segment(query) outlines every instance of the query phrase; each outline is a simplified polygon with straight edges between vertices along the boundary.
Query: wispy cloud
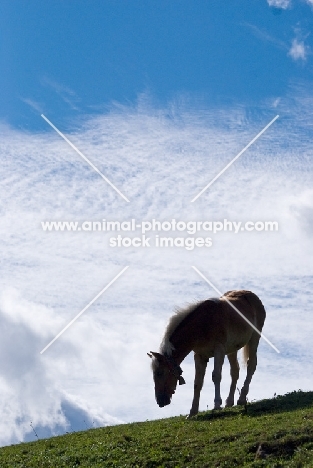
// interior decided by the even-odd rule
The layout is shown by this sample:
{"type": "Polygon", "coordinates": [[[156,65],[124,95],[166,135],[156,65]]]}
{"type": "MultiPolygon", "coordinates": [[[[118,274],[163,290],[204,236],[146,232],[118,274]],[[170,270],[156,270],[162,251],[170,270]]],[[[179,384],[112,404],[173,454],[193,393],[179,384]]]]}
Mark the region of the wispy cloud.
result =
{"type": "Polygon", "coordinates": [[[38,102],[33,99],[29,98],[21,98],[22,101],[29,106],[38,113],[42,113],[43,111],[43,106],[42,104],[38,102]]]}
{"type": "Polygon", "coordinates": [[[67,86],[64,85],[49,77],[45,76],[41,80],[42,85],[47,87],[51,89],[73,110],[79,110],[79,106],[78,105],[80,101],[80,99],[77,95],[72,89],[67,86]]]}
{"type": "Polygon", "coordinates": [[[265,42],[269,42],[273,44],[278,48],[284,50],[288,50],[288,45],[283,41],[277,38],[270,34],[265,30],[260,28],[255,25],[248,23],[242,23],[247,27],[248,27],[255,36],[261,40],[265,42]]]}
{"type": "Polygon", "coordinates": [[[245,26],[249,28],[254,35],[262,41],[271,43],[278,48],[286,51],[288,55],[295,61],[300,60],[304,61],[306,60],[310,50],[309,47],[305,43],[305,39],[307,36],[303,37],[303,34],[299,28],[295,28],[295,32],[296,36],[292,41],[291,46],[285,42],[273,36],[266,31],[256,26],[249,23],[244,23],[245,26]]]}
{"type": "MultiPolygon", "coordinates": [[[[155,405],[152,378],[146,351],[157,350],[167,321],[174,307],[216,294],[192,273],[191,264],[208,273],[218,288],[223,291],[240,288],[250,289],[260,296],[267,309],[264,333],[282,351],[278,360],[267,345],[261,344],[258,367],[251,387],[250,398],[260,398],[301,388],[309,389],[312,364],[306,344],[312,335],[311,304],[312,224],[302,224],[311,208],[311,118],[312,100],[308,93],[288,99],[282,97],[278,103],[280,119],[194,205],[189,201],[273,116],[272,107],[257,111],[241,108],[202,111],[176,104],[158,110],[143,103],[136,109],[122,106],[106,114],[85,120],[79,131],[67,132],[72,142],[91,156],[96,165],[129,194],[131,203],[120,201],[105,183],[78,160],[75,152],[50,129],[39,135],[3,128],[0,144],[1,169],[0,206],[1,289],[0,308],[1,320],[0,339],[3,362],[0,375],[0,411],[7,416],[0,423],[0,440],[2,444],[25,439],[31,420],[35,426],[59,433],[69,430],[69,413],[89,415],[90,419],[103,422],[144,420],[188,412],[191,402],[194,370],[191,356],[182,363],[187,384],[176,393],[173,403],[162,411],[155,405]],[[183,248],[111,248],[108,241],[113,234],[102,232],[42,232],[40,223],[44,220],[127,220],[132,219],[219,220],[278,220],[280,229],[275,233],[201,233],[200,236],[212,236],[213,247],[188,251],[183,248]],[[130,265],[129,274],[114,284],[42,356],[39,351],[126,265],[130,265]],[[301,372],[305,361],[307,373],[301,372]]],[[[201,408],[211,407],[214,397],[213,386],[207,377],[201,408]]],[[[226,395],[229,381],[226,370],[223,374],[222,392],[226,395]]]]}

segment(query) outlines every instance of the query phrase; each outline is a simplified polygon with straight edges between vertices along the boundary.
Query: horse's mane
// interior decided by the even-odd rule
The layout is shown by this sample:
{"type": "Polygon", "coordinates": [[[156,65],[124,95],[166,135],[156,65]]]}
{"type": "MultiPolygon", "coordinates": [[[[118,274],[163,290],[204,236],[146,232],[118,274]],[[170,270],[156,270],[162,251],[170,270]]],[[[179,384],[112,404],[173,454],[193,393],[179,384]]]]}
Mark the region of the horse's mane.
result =
{"type": "Polygon", "coordinates": [[[173,345],[170,341],[170,338],[176,329],[182,322],[185,319],[204,301],[197,301],[199,302],[192,303],[182,308],[176,308],[174,315],[170,318],[163,337],[160,347],[160,354],[172,355],[172,351],[175,349],[173,345]]]}
{"type": "MultiPolygon", "coordinates": [[[[175,349],[173,345],[170,340],[172,335],[179,325],[205,301],[201,300],[193,303],[191,303],[184,307],[180,308],[176,308],[174,315],[170,318],[167,326],[161,343],[159,353],[166,355],[171,356],[174,349],[175,349]]],[[[231,290],[222,295],[220,299],[216,298],[211,298],[208,300],[218,301],[225,296],[228,298],[239,298],[243,296],[248,296],[252,294],[251,291],[243,290],[231,290]]]]}

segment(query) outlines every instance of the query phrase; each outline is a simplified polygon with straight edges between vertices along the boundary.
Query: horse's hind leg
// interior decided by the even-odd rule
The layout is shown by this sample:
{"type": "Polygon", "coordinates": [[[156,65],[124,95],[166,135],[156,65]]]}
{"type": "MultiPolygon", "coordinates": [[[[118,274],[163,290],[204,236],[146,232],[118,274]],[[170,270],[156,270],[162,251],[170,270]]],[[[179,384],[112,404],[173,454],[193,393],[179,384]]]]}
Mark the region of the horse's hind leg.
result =
{"type": "Polygon", "coordinates": [[[236,385],[239,377],[239,365],[237,357],[237,351],[233,353],[232,353],[227,356],[230,364],[231,384],[229,394],[226,400],[225,407],[230,407],[234,405],[234,394],[236,389],[236,385]]]}
{"type": "Polygon", "coordinates": [[[194,393],[194,395],[192,405],[190,412],[189,417],[196,415],[198,413],[199,405],[200,394],[203,384],[206,369],[208,360],[196,353],[194,354],[195,368],[194,393]]]}
{"type": "Polygon", "coordinates": [[[220,384],[222,376],[222,368],[225,356],[225,351],[223,346],[221,345],[216,346],[216,347],[214,351],[214,369],[212,373],[212,379],[214,383],[215,387],[214,409],[220,409],[222,404],[222,401],[220,393],[220,384]]]}
{"type": "Polygon", "coordinates": [[[258,344],[260,339],[260,335],[255,332],[246,346],[248,346],[249,354],[247,366],[247,375],[240,393],[240,396],[237,402],[238,405],[245,405],[247,402],[247,395],[249,391],[249,386],[250,384],[257,365],[257,352],[258,344]]]}

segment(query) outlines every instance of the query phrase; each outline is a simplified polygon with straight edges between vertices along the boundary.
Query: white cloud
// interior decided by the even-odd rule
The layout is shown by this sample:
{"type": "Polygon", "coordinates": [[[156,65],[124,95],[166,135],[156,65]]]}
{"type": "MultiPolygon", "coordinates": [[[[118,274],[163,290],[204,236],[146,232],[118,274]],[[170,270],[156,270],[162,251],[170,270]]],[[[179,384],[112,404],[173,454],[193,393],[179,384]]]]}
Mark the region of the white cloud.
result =
{"type": "Polygon", "coordinates": [[[280,8],[282,9],[286,9],[290,7],[291,5],[291,0],[267,0],[268,3],[270,7],[280,8]]]}
{"type": "MultiPolygon", "coordinates": [[[[52,330],[55,334],[61,327],[62,321],[57,317],[45,306],[22,299],[17,290],[11,288],[3,291],[0,300],[1,329],[0,352],[2,359],[0,387],[1,385],[1,413],[6,416],[0,420],[0,444],[16,443],[21,440],[29,440],[35,437],[31,424],[37,432],[38,436],[43,437],[67,430],[74,430],[85,429],[85,423],[97,425],[113,424],[121,421],[111,416],[99,408],[94,408],[90,402],[69,394],[62,389],[58,382],[60,375],[64,371],[62,363],[56,363],[48,356],[42,357],[39,353],[40,347],[50,338],[52,330]]],[[[73,346],[69,344],[71,352],[75,352],[73,346]]]]}
{"type": "MultiPolygon", "coordinates": [[[[147,351],[157,350],[167,321],[175,306],[215,295],[190,267],[193,263],[221,289],[250,288],[260,296],[268,310],[264,333],[283,353],[277,357],[265,342],[261,344],[258,368],[251,387],[251,400],[311,386],[301,370],[305,361],[308,376],[311,364],[304,346],[312,329],[310,317],[311,303],[306,291],[311,290],[311,238],[303,228],[304,206],[312,181],[310,131],[312,101],[307,97],[292,101],[281,98],[279,105],[280,118],[214,185],[192,205],[190,200],[273,118],[272,111],[260,111],[251,121],[249,111],[241,108],[201,112],[173,104],[161,111],[143,103],[136,110],[123,107],[89,120],[68,137],[131,201],[127,204],[49,127],[45,134],[34,134],[3,128],[0,146],[1,166],[0,208],[1,284],[1,355],[3,359],[0,382],[5,426],[0,424],[0,442],[4,444],[30,437],[30,420],[40,433],[69,431],[70,420],[86,419],[88,425],[151,419],[188,412],[192,398],[193,364],[191,356],[184,361],[183,367],[187,385],[180,388],[169,407],[159,410],[154,400],[152,379],[147,351]],[[103,220],[145,219],[218,220],[278,220],[279,233],[221,233],[213,236],[213,247],[207,250],[163,249],[113,249],[108,246],[108,235],[104,233],[43,232],[40,227],[41,220],[103,220]],[[130,269],[97,300],[73,326],[41,356],[40,351],[126,264],[130,269]],[[296,199],[303,200],[302,206],[296,205],[296,199]]],[[[201,403],[202,409],[213,404],[213,390],[209,368],[201,403]]],[[[224,371],[223,396],[230,381],[224,371]]]]}
{"type": "Polygon", "coordinates": [[[304,41],[294,38],[292,42],[292,44],[288,54],[295,60],[306,60],[308,52],[308,48],[304,43],[304,41]]]}
{"type": "Polygon", "coordinates": [[[308,35],[304,36],[303,35],[299,28],[295,28],[295,32],[296,36],[292,41],[291,46],[283,41],[273,36],[266,31],[261,29],[253,24],[247,23],[242,23],[247,27],[248,27],[255,36],[261,40],[265,42],[269,42],[273,44],[278,48],[282,50],[287,51],[288,55],[295,61],[300,60],[305,61],[311,49],[304,42],[308,35]],[[304,37],[304,39],[301,38],[304,37]]]}
{"type": "Polygon", "coordinates": [[[277,107],[279,104],[281,100],[280,96],[279,98],[274,99],[273,103],[272,104],[273,108],[277,108],[277,107]]]}
{"type": "Polygon", "coordinates": [[[291,46],[271,35],[267,31],[263,30],[252,24],[246,23],[243,24],[250,29],[254,35],[263,41],[270,42],[275,45],[279,49],[287,51],[289,56],[295,61],[300,60],[306,60],[310,50],[309,46],[306,45],[304,41],[307,36],[304,36],[304,39],[301,38],[302,34],[299,28],[295,28],[296,37],[292,41],[291,46]]]}
{"type": "Polygon", "coordinates": [[[302,192],[295,198],[291,204],[291,211],[296,215],[299,220],[300,224],[303,229],[309,236],[313,236],[313,190],[307,190],[302,192]]]}

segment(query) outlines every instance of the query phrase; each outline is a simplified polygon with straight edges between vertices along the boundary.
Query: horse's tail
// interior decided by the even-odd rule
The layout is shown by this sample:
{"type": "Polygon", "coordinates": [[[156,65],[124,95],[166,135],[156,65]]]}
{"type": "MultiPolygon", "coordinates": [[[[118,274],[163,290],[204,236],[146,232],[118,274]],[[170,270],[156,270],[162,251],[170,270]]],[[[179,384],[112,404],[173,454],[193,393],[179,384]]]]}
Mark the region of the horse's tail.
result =
{"type": "MultiPolygon", "coordinates": [[[[256,312],[256,321],[255,325],[257,329],[261,332],[265,321],[266,315],[266,311],[262,302],[257,295],[251,292],[247,292],[245,296],[248,301],[255,308],[256,312]]],[[[244,346],[243,351],[243,362],[245,366],[246,366],[249,359],[249,342],[244,346]]],[[[254,335],[258,332],[254,331],[254,335]]]]}

